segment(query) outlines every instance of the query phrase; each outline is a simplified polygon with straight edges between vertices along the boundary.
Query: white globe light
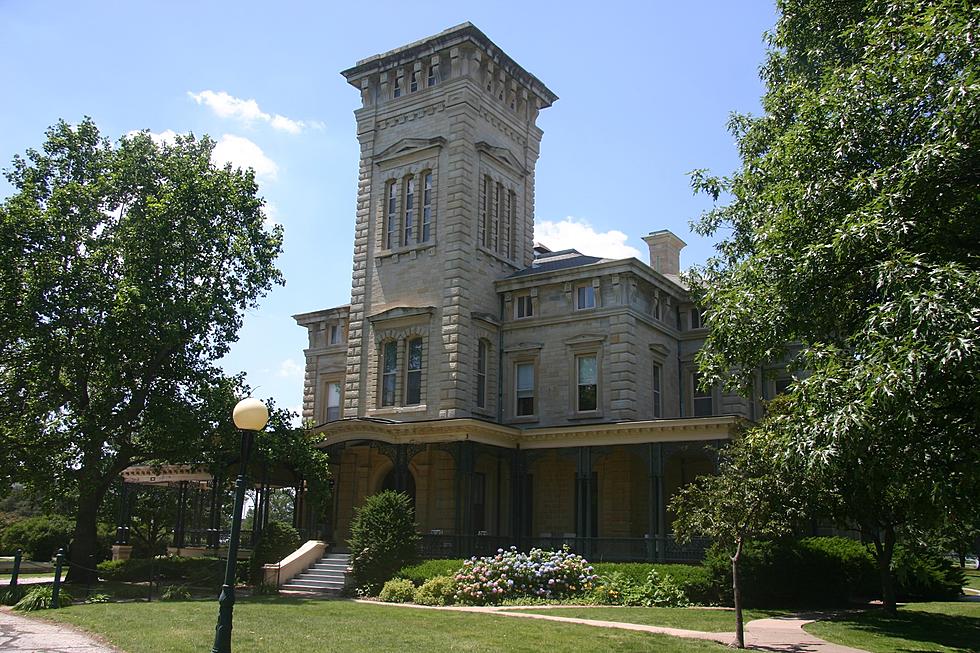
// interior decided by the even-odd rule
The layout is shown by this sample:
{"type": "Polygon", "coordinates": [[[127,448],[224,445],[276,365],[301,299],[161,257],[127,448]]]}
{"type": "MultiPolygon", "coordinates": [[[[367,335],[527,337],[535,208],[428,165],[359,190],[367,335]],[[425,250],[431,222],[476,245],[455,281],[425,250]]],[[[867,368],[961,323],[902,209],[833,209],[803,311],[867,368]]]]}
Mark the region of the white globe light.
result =
{"type": "Polygon", "coordinates": [[[239,402],[235,407],[233,411],[233,419],[236,426],[241,429],[257,431],[262,429],[266,425],[269,415],[268,409],[262,401],[254,398],[246,398],[239,402]]]}

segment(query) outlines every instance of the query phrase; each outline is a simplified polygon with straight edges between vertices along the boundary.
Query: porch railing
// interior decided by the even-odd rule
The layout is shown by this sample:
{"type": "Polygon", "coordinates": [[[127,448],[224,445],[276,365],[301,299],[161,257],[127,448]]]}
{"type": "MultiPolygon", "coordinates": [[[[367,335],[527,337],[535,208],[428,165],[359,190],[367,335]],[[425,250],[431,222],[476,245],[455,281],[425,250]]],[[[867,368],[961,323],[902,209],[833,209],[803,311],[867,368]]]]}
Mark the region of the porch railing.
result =
{"type": "Polygon", "coordinates": [[[479,535],[461,535],[431,533],[421,535],[420,556],[424,558],[453,558],[492,555],[499,549],[506,549],[513,545],[524,551],[534,548],[556,550],[566,546],[573,552],[581,555],[593,562],[610,561],[637,561],[683,563],[696,563],[702,561],[710,541],[705,539],[696,539],[688,543],[681,543],[672,535],[638,538],[577,537],[573,534],[515,538],[507,536],[479,535]]]}

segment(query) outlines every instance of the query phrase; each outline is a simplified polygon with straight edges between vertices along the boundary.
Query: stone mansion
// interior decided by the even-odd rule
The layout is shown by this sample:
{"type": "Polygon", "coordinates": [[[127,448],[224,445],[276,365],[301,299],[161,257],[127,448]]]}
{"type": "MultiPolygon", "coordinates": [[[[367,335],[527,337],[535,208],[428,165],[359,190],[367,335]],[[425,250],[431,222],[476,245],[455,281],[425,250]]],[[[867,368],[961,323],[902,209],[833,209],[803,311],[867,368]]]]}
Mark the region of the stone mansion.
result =
{"type": "Polygon", "coordinates": [[[558,97],[469,22],[409,45],[363,60],[342,73],[362,98],[355,115],[360,154],[351,298],[349,304],[293,316],[308,332],[303,416],[323,438],[335,484],[327,537],[344,548],[353,511],[367,496],[389,487],[410,493],[428,554],[444,557],[495,550],[499,546],[568,545],[597,559],[686,559],[700,554],[672,542],[668,499],[679,486],[716,467],[713,449],[742,420],[755,418],[759,403],[716,390],[700,391],[694,357],[706,334],[679,275],[679,256],[685,242],[667,230],[647,234],[650,261],[601,259],[574,250],[552,251],[534,244],[534,179],[542,133],[535,121],[558,97]]]}

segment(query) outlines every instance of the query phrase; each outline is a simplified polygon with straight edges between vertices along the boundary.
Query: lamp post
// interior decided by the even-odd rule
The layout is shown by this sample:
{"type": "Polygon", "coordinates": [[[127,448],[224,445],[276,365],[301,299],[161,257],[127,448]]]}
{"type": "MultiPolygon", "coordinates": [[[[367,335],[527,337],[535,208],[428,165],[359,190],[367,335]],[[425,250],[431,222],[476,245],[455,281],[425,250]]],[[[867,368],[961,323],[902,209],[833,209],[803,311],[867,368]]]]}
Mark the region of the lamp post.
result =
{"type": "Polygon", "coordinates": [[[247,463],[251,452],[255,432],[261,430],[267,423],[269,414],[266,406],[259,399],[248,398],[239,402],[234,408],[233,419],[235,424],[242,432],[240,464],[239,474],[236,481],[234,510],[224,582],[219,598],[219,612],[214,643],[210,653],[231,653],[231,638],[233,611],[235,600],[235,581],[238,549],[246,484],[247,463]]]}

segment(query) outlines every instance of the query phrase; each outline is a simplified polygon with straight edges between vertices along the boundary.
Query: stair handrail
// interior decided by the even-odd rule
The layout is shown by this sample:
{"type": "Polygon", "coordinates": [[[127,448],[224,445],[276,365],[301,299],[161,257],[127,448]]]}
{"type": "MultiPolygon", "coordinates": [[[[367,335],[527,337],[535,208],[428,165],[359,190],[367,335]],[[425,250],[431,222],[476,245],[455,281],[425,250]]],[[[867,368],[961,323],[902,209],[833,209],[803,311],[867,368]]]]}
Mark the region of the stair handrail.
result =
{"type": "Polygon", "coordinates": [[[323,557],[327,547],[327,542],[318,540],[309,540],[277,563],[263,565],[263,579],[266,584],[280,587],[305,571],[323,557]]]}

